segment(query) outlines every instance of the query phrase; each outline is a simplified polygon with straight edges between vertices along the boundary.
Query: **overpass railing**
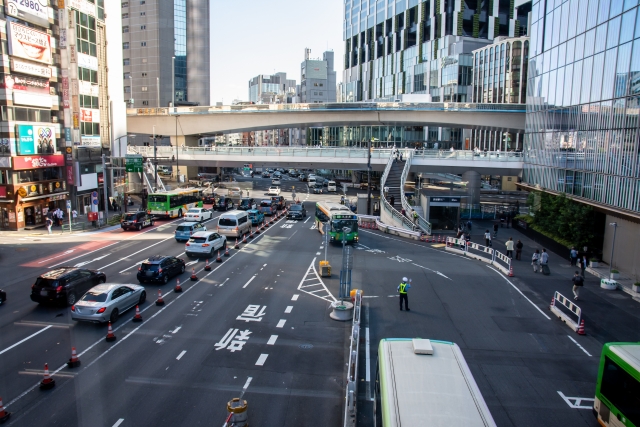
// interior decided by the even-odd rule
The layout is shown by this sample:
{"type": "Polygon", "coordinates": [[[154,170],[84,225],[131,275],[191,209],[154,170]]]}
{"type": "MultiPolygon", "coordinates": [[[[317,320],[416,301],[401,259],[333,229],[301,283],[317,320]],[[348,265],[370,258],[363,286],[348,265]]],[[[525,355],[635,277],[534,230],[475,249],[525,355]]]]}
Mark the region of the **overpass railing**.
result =
{"type": "Polygon", "coordinates": [[[417,150],[414,154],[414,159],[419,160],[435,159],[452,160],[484,161],[507,162],[523,162],[523,152],[508,152],[500,151],[486,152],[482,151],[478,152],[473,150],[456,150],[452,151],[448,150],[443,150],[432,149],[428,150],[417,150]]]}
{"type": "Polygon", "coordinates": [[[126,110],[128,116],[213,114],[244,113],[302,112],[307,111],[319,112],[326,111],[330,112],[341,111],[439,111],[466,112],[526,113],[526,107],[521,104],[498,104],[434,102],[430,103],[390,102],[364,103],[308,103],[286,104],[261,104],[239,105],[207,106],[180,107],[162,108],[130,108],[126,110]]]}
{"type": "MultiPolygon", "coordinates": [[[[405,196],[405,189],[406,179],[408,176],[411,167],[411,163],[414,152],[414,150],[405,150],[406,155],[405,164],[401,177],[401,203],[404,209],[408,216],[413,215],[414,207],[409,204],[405,196]]],[[[421,231],[431,236],[431,224],[427,221],[419,214],[417,220],[417,225],[421,231]]]]}

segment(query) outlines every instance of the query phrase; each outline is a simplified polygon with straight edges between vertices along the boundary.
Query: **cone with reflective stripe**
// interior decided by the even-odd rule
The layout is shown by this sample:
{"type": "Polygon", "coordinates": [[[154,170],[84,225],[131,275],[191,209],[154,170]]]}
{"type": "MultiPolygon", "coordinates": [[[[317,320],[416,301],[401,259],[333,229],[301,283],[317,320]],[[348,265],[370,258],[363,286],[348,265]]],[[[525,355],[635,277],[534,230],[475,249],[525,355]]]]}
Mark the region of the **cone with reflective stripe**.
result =
{"type": "Polygon", "coordinates": [[[110,320],[108,323],[108,331],[106,336],[106,340],[107,342],[111,342],[116,340],[116,337],[113,332],[112,326],[110,320]]]}
{"type": "Polygon", "coordinates": [[[195,268],[192,268],[192,273],[190,277],[191,282],[192,281],[196,281],[198,280],[195,270],[195,268]]]}
{"type": "Polygon", "coordinates": [[[229,257],[230,256],[229,249],[228,247],[225,247],[225,251],[224,255],[225,257],[229,257]]]}
{"type": "Polygon", "coordinates": [[[269,222],[266,218],[263,223],[263,228],[268,228],[269,226],[269,222]]]}
{"type": "Polygon", "coordinates": [[[513,267],[511,264],[510,267],[508,275],[510,277],[514,277],[513,268],[513,267]]]}
{"type": "Polygon", "coordinates": [[[251,227],[250,230],[249,238],[251,239],[254,238],[254,234],[253,227],[251,227]]]}
{"type": "Polygon", "coordinates": [[[552,298],[550,306],[550,308],[555,306],[555,298],[552,298]]]}
{"type": "Polygon", "coordinates": [[[206,271],[210,271],[211,269],[211,267],[209,263],[209,259],[207,259],[206,262],[204,269],[206,271]]]}
{"type": "Polygon", "coordinates": [[[141,322],[143,319],[141,315],[139,310],[139,306],[137,304],[136,306],[136,310],[135,315],[132,320],[134,322],[141,322]]]}
{"type": "Polygon", "coordinates": [[[220,251],[218,251],[217,258],[216,257],[216,262],[220,263],[221,261],[222,263],[222,259],[220,255],[220,251]]]}
{"type": "Polygon", "coordinates": [[[158,290],[158,298],[155,303],[158,306],[163,306],[165,303],[162,296],[161,290],[158,290]]]}
{"type": "Polygon", "coordinates": [[[238,240],[236,237],[236,242],[234,247],[235,249],[239,249],[239,245],[238,240]]]}
{"type": "Polygon", "coordinates": [[[53,388],[55,385],[55,381],[50,375],[48,367],[48,364],[45,363],[44,372],[44,377],[40,384],[40,389],[47,390],[53,388]]]}
{"type": "Polygon", "coordinates": [[[3,405],[2,399],[0,396],[0,424],[4,423],[5,422],[10,418],[11,414],[10,412],[5,411],[3,405]]]}
{"type": "Polygon", "coordinates": [[[248,243],[247,242],[246,234],[243,235],[242,243],[244,244],[248,243]]]}
{"type": "Polygon", "coordinates": [[[582,319],[576,332],[580,335],[585,335],[584,319],[582,319]]]}
{"type": "Polygon", "coordinates": [[[183,290],[180,284],[180,280],[178,279],[176,279],[176,284],[174,288],[174,292],[177,293],[181,293],[183,290]]]}
{"type": "Polygon", "coordinates": [[[72,347],[71,357],[67,363],[68,368],[74,368],[80,366],[80,361],[77,355],[76,348],[72,347]]]}
{"type": "Polygon", "coordinates": [[[259,234],[260,234],[261,226],[262,225],[258,226],[257,225],[255,233],[256,235],[259,234]]]}

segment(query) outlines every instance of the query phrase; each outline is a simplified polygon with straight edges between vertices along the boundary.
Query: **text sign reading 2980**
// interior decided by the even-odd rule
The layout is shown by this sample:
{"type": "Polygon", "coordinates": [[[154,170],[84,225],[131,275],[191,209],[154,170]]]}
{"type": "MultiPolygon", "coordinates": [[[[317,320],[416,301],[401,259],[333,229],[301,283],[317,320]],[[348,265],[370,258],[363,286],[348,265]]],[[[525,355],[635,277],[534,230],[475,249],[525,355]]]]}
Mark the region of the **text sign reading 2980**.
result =
{"type": "Polygon", "coordinates": [[[41,25],[48,27],[48,5],[46,0],[9,0],[5,2],[6,6],[5,10],[8,15],[41,25]]]}

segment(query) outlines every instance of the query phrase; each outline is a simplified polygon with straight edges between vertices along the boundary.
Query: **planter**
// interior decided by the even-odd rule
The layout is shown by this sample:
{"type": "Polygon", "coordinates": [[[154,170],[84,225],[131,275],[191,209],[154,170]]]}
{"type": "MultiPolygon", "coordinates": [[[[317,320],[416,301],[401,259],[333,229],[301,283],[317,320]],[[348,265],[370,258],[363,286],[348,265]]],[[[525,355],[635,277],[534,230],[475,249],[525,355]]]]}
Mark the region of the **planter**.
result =
{"type": "Polygon", "coordinates": [[[605,279],[601,279],[601,282],[600,287],[607,290],[616,290],[618,285],[617,286],[617,282],[615,280],[605,279]]]}
{"type": "Polygon", "coordinates": [[[614,280],[619,279],[619,273],[610,273],[610,279],[614,280]]]}
{"type": "Polygon", "coordinates": [[[633,292],[640,293],[640,284],[636,285],[638,284],[633,284],[632,287],[633,292]]]}
{"type": "Polygon", "coordinates": [[[595,268],[599,267],[599,262],[595,261],[590,261],[590,266],[591,268],[595,268]]]}

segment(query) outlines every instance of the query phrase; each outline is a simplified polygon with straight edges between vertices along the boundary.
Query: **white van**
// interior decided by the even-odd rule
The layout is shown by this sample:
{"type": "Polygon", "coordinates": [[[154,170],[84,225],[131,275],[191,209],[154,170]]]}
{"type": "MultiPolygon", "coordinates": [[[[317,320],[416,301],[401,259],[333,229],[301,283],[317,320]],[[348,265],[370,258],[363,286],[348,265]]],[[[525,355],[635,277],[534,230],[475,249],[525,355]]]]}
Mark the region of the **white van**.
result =
{"type": "Polygon", "coordinates": [[[328,180],[327,191],[330,192],[337,192],[337,189],[336,182],[331,180],[329,182],[328,180]]]}
{"type": "Polygon", "coordinates": [[[217,232],[222,235],[228,236],[239,237],[250,232],[252,222],[250,221],[246,211],[234,210],[221,214],[218,220],[217,232]]]}
{"type": "Polygon", "coordinates": [[[312,188],[316,186],[316,177],[314,176],[310,176],[308,179],[308,184],[309,188],[312,188]]]}

